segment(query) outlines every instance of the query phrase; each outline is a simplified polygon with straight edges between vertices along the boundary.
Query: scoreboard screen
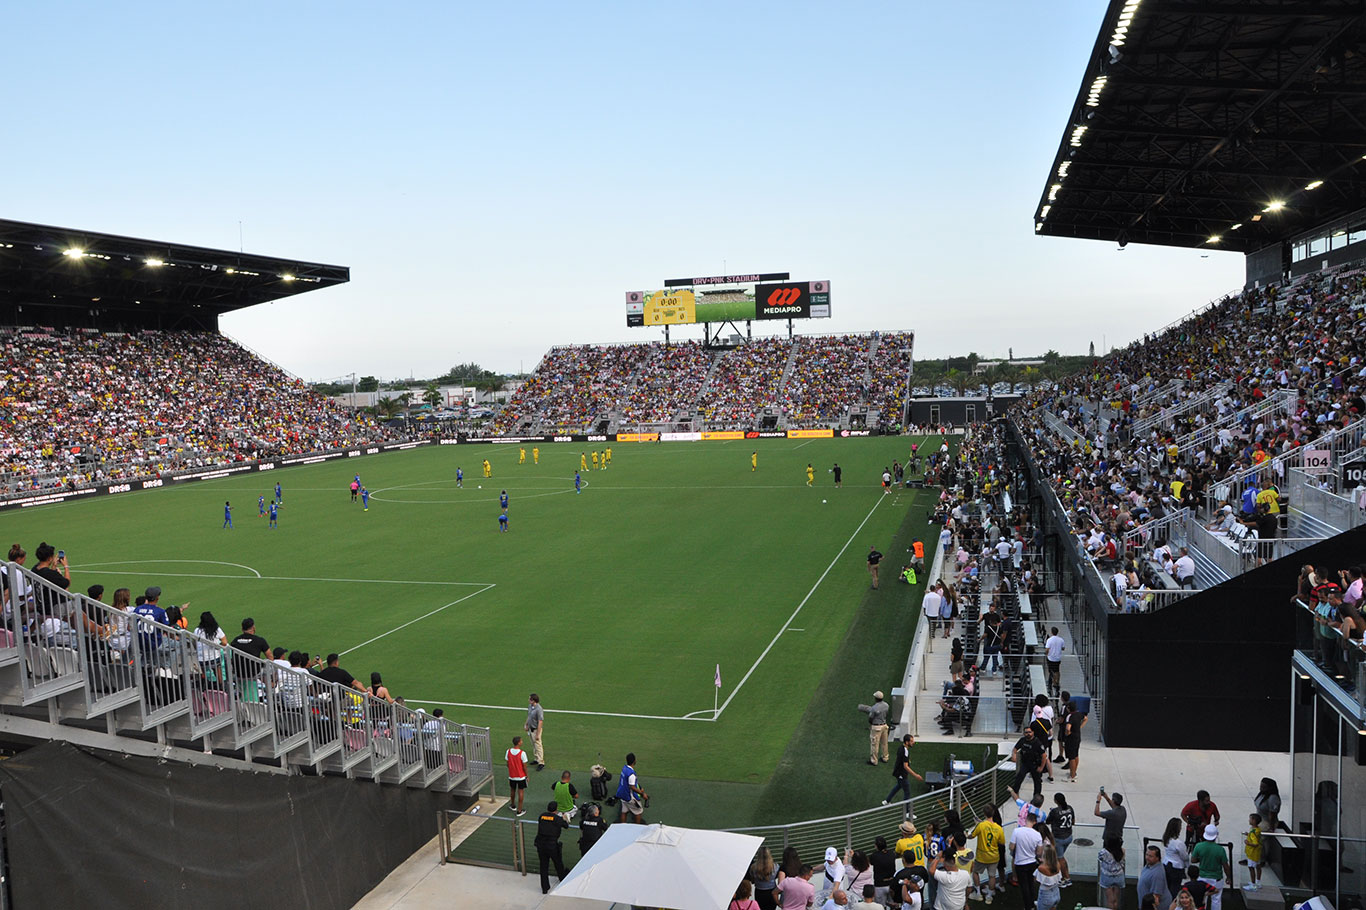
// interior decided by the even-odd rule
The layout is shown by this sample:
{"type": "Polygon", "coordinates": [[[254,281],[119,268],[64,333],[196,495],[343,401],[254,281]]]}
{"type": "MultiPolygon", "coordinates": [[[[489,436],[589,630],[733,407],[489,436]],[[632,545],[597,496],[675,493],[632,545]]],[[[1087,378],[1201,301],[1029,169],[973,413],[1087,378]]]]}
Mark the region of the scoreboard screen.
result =
{"type": "Polygon", "coordinates": [[[716,322],[808,318],[830,318],[830,281],[755,283],[752,290],[739,289],[698,291],[691,288],[670,287],[662,290],[626,292],[627,327],[682,325],[716,322]]]}

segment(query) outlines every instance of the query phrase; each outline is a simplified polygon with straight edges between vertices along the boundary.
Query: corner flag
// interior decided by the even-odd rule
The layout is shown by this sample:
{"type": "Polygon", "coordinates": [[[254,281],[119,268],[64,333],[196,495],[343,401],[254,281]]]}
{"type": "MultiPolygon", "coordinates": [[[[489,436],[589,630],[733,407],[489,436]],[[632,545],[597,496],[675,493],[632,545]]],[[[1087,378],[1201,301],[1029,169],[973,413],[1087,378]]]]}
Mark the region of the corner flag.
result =
{"type": "Polygon", "coordinates": [[[717,689],[721,688],[722,684],[721,681],[721,677],[719,668],[719,664],[716,664],[715,678],[714,682],[717,689]]]}

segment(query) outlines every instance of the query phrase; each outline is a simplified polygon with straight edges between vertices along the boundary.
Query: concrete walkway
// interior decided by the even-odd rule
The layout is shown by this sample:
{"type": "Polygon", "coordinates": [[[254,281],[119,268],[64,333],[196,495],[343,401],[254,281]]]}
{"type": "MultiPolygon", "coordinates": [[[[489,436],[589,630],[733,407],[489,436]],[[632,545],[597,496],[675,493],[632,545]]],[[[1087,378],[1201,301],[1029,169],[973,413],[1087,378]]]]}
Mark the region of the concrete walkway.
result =
{"type": "MultiPolygon", "coordinates": [[[[1043,785],[1047,804],[1051,806],[1053,793],[1062,791],[1075,809],[1079,826],[1100,822],[1093,815],[1096,792],[1103,784],[1109,793],[1123,793],[1131,825],[1138,825],[1137,835],[1159,839],[1169,818],[1175,817],[1199,789],[1207,789],[1222,812],[1221,840],[1235,843],[1235,855],[1241,859],[1241,840],[1261,777],[1271,777],[1279,783],[1288,805],[1290,763],[1288,753],[1112,749],[1089,743],[1082,748],[1078,783],[1066,783],[1061,775],[1043,785]]],[[[483,910],[610,910],[613,904],[541,895],[537,873],[523,876],[515,872],[452,863],[441,866],[437,842],[434,838],[355,906],[357,910],[444,910],[451,907],[478,907],[483,910]]],[[[1082,875],[1094,874],[1094,848],[1078,847],[1073,868],[1082,875]]],[[[1247,882],[1247,867],[1234,865],[1235,886],[1247,882]]],[[[481,812],[495,812],[504,800],[481,800],[481,812]]],[[[1132,855],[1127,865],[1131,880],[1137,873],[1141,859],[1132,855]]],[[[1267,868],[1263,876],[1268,886],[1279,884],[1267,868]]],[[[1007,755],[1014,739],[999,746],[1007,755]]],[[[1136,838],[1127,850],[1136,855],[1136,838]]]]}

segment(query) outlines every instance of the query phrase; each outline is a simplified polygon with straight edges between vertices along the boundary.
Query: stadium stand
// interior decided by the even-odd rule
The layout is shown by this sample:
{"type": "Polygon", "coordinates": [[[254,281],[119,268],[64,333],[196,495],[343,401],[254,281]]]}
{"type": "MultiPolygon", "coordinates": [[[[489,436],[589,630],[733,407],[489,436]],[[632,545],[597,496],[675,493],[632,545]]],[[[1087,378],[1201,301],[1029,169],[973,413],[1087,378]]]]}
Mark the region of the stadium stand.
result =
{"type": "Polygon", "coordinates": [[[353,414],[217,333],[144,331],[133,333],[29,328],[0,331],[4,362],[0,363],[0,495],[155,477],[164,473],[357,445],[390,438],[392,434],[362,414],[353,414]]]}
{"type": "Polygon", "coordinates": [[[697,343],[558,347],[552,349],[494,422],[495,434],[612,432],[619,426],[675,424],[710,430],[749,430],[770,423],[775,428],[849,427],[855,411],[865,411],[884,428],[900,428],[914,337],[909,333],[865,335],[773,337],[757,339],[731,349],[710,349],[697,343]]]}
{"type": "MultiPolygon", "coordinates": [[[[1262,560],[1271,556],[1267,538],[1318,539],[1328,535],[1287,512],[1277,489],[1304,450],[1327,448],[1354,460],[1362,439],[1364,413],[1361,309],[1366,303],[1366,278],[1358,268],[1229,296],[1200,313],[1096,362],[1094,369],[1032,394],[1015,414],[1089,556],[1106,577],[1118,567],[1132,570],[1150,586],[1173,587],[1160,565],[1148,565],[1143,552],[1173,539],[1172,516],[1184,508],[1233,551],[1245,538],[1263,543],[1262,560]],[[1178,384],[1160,382],[1167,376],[1178,376],[1178,384]]],[[[1223,554],[1196,556],[1199,588],[1238,573],[1218,570],[1223,554]]],[[[1315,479],[1316,486],[1331,486],[1332,475],[1315,479]]]]}
{"type": "MultiPolygon", "coordinates": [[[[409,709],[396,701],[325,679],[318,664],[308,670],[303,649],[294,649],[288,668],[225,639],[238,631],[236,626],[222,635],[200,634],[178,625],[179,607],[138,612],[125,597],[113,596],[113,604],[61,588],[50,579],[62,573],[60,564],[45,577],[13,561],[4,564],[4,610],[0,625],[0,701],[11,707],[10,733],[41,733],[83,743],[82,730],[113,734],[102,747],[134,752],[150,738],[171,748],[170,755],[184,761],[194,752],[221,752],[230,767],[262,759],[276,764],[463,793],[475,793],[492,773],[488,731],[409,709]],[[59,700],[76,715],[65,725],[47,725],[45,704],[59,700]],[[43,718],[25,722],[24,710],[37,705],[43,718]],[[107,717],[124,721],[106,726],[107,717]]],[[[35,555],[50,565],[51,548],[41,544],[35,555]]],[[[10,560],[23,560],[24,553],[11,551],[10,560]]]]}

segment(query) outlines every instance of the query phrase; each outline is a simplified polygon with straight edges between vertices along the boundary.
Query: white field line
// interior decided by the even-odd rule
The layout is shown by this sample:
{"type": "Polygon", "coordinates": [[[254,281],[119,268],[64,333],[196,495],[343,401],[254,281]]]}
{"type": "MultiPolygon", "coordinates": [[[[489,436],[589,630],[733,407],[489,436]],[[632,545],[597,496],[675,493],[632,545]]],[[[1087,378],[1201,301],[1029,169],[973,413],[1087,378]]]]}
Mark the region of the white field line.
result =
{"type": "MultiPolygon", "coordinates": [[[[224,565],[232,565],[247,569],[255,573],[254,578],[258,580],[303,581],[342,583],[364,583],[400,585],[439,586],[493,587],[495,583],[468,582],[322,577],[296,576],[265,576],[248,566],[232,563],[216,563],[224,565]]],[[[252,576],[203,573],[180,573],[145,570],[138,571],[101,569],[101,574],[112,575],[153,575],[161,577],[215,578],[251,580],[252,576]]],[[[110,565],[158,564],[173,562],[197,562],[204,563],[213,561],[183,560],[133,560],[104,563],[74,564],[70,567],[85,569],[110,565]]]]}
{"type": "Polygon", "coordinates": [[[497,586],[491,583],[479,589],[455,600],[385,632],[357,645],[337,653],[343,655],[348,654],[422,620],[441,612],[448,608],[485,592],[497,586]]]}
{"type": "Polygon", "coordinates": [[[880,495],[865,517],[792,613],[732,691],[722,703],[715,716],[719,718],[781,637],[789,628],[796,617],[840,559],[886,497],[880,495]]]}
{"type": "MultiPolygon", "coordinates": [[[[633,719],[666,720],[680,720],[706,722],[713,722],[715,718],[692,716],[699,713],[712,714],[712,709],[681,716],[639,714],[561,709],[545,709],[546,714],[576,715],[610,717],[633,719]]],[[[462,703],[414,698],[407,698],[407,705],[424,704],[444,706],[526,712],[527,705],[512,706],[471,703],[462,703]]]]}
{"type": "MultiPolygon", "coordinates": [[[[157,560],[135,561],[136,560],[80,564],[72,564],[72,567],[87,569],[115,565],[154,564],[189,564],[230,566],[244,569],[252,573],[257,578],[262,578],[261,573],[251,566],[230,562],[211,560],[170,559],[161,559],[157,560]]],[[[237,576],[223,576],[227,577],[239,577],[237,576]]]]}

